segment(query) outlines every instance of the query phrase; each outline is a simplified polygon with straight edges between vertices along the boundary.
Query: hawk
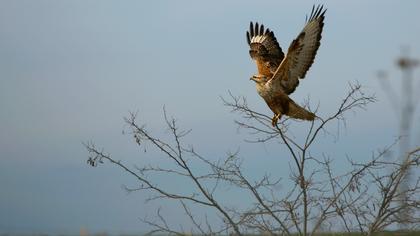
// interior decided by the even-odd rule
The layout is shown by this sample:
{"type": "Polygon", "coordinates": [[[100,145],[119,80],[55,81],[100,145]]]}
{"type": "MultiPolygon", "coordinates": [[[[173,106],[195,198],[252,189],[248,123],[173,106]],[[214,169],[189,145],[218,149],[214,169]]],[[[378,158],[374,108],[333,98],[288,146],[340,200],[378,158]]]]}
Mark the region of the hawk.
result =
{"type": "Polygon", "coordinates": [[[288,95],[293,93],[299,84],[299,79],[303,79],[313,62],[318,49],[320,45],[321,35],[324,23],[324,16],[327,9],[323,10],[323,5],[318,5],[317,7],[313,6],[310,16],[306,18],[306,25],[297,37],[292,41],[285,56],[272,31],[268,28],[264,30],[264,25],[250,23],[250,28],[246,34],[248,43],[250,47],[249,53],[252,59],[256,62],[258,73],[249,79],[255,81],[257,91],[274,113],[272,120],[272,125],[275,126],[283,114],[293,118],[305,120],[314,120],[315,114],[305,109],[294,102],[288,95]]]}

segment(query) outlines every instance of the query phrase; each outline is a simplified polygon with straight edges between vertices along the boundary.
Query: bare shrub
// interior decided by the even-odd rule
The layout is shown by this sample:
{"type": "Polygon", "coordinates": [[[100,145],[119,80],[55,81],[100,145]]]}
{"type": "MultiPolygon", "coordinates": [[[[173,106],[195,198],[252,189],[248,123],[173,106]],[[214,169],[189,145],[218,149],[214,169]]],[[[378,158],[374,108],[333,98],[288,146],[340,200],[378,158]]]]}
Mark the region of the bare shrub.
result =
{"type": "Polygon", "coordinates": [[[155,229],[149,233],[190,234],[214,235],[219,234],[233,234],[238,235],[256,233],[262,233],[272,235],[312,235],[325,230],[344,230],[350,232],[359,231],[365,235],[382,231],[388,227],[401,221],[398,217],[400,212],[409,209],[415,213],[409,223],[413,228],[420,223],[419,213],[420,178],[404,193],[397,191],[408,167],[419,167],[420,147],[406,154],[406,160],[402,163],[396,163],[385,158],[386,154],[393,146],[393,144],[374,154],[362,163],[347,159],[349,170],[345,173],[335,173],[332,164],[333,160],[326,155],[317,156],[310,151],[316,141],[329,134],[327,127],[330,123],[344,123],[346,114],[361,109],[365,109],[368,104],[375,101],[374,97],[363,93],[360,84],[350,85],[349,91],[333,114],[324,118],[319,117],[309,125],[305,136],[299,140],[290,134],[291,125],[298,121],[283,119],[276,127],[271,126],[271,117],[255,111],[248,106],[245,97],[236,97],[231,94],[227,99],[223,99],[224,104],[240,116],[240,120],[235,121],[240,128],[250,131],[254,139],[248,141],[262,143],[278,139],[288,150],[284,155],[289,157],[292,164],[289,181],[293,187],[281,193],[277,190],[282,180],[263,174],[257,180],[248,178],[243,172],[242,161],[238,153],[232,153],[221,159],[216,160],[204,157],[192,147],[183,143],[183,137],[190,132],[179,129],[175,118],[169,118],[164,109],[164,118],[166,126],[170,132],[170,140],[163,140],[156,137],[142,125],[137,124],[137,114],[132,113],[125,120],[136,143],[141,146],[148,143],[159,151],[171,166],[148,165],[137,167],[131,167],[103,152],[92,143],[86,143],[85,146],[89,153],[88,163],[95,166],[106,161],[120,168],[138,181],[138,187],[128,191],[144,191],[150,194],[150,201],[166,199],[179,202],[186,215],[193,226],[190,230],[170,226],[159,208],[154,219],[143,219],[155,229]],[[226,185],[244,192],[253,202],[245,208],[232,207],[221,201],[223,193],[220,189],[226,185]],[[190,185],[191,192],[175,191],[161,185],[152,177],[156,174],[186,179],[190,185]],[[205,213],[201,216],[194,215],[190,207],[194,206],[200,206],[216,213],[220,220],[220,224],[210,223],[205,213]],[[400,194],[405,194],[407,204],[398,204],[400,194]],[[195,170],[195,162],[205,167],[195,170]]]}

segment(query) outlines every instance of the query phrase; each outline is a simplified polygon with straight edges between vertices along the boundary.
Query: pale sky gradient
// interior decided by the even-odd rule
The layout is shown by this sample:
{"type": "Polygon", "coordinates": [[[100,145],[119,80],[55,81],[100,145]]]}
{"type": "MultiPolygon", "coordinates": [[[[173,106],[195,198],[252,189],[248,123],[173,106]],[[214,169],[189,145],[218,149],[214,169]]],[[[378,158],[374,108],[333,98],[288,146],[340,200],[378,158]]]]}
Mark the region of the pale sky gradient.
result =
{"type": "MultiPolygon", "coordinates": [[[[92,140],[117,158],[135,164],[145,154],[134,145],[130,136],[121,134],[124,127],[123,118],[130,111],[138,111],[142,120],[154,131],[163,136],[161,109],[166,106],[168,112],[179,119],[182,126],[194,130],[188,140],[204,153],[215,158],[222,156],[228,151],[239,148],[251,175],[271,171],[287,174],[288,161],[275,158],[277,147],[275,143],[264,145],[249,145],[242,141],[249,136],[244,132],[237,132],[232,115],[218,98],[230,92],[245,96],[256,110],[271,114],[249,78],[257,70],[249,57],[245,34],[250,21],[258,20],[274,31],[284,51],[303,26],[306,14],[310,12],[313,1],[178,1],[0,0],[0,232],[22,232],[77,233],[81,227],[94,232],[140,232],[148,229],[138,219],[151,214],[156,205],[147,205],[142,201],[148,196],[143,193],[127,195],[119,186],[132,183],[131,179],[110,164],[92,169],[86,164],[87,154],[81,143],[92,140]]],[[[402,78],[394,63],[402,45],[411,46],[411,56],[420,58],[420,1],[328,1],[322,2],[328,8],[321,46],[313,66],[292,97],[299,103],[310,95],[313,105],[321,104],[320,114],[324,115],[334,110],[346,91],[348,82],[359,80],[368,92],[375,93],[379,101],[365,110],[351,115],[338,143],[328,142],[319,145],[320,149],[331,153],[339,160],[348,154],[361,159],[369,157],[372,151],[391,143],[398,134],[397,120],[376,79],[376,71],[384,69],[395,80],[402,78]]],[[[419,143],[419,128],[417,124],[413,141],[419,143]]],[[[178,214],[174,211],[168,215],[176,222],[178,214]]],[[[398,82],[392,82],[399,92],[398,82]]],[[[420,120],[417,112],[415,124],[420,120]]]]}

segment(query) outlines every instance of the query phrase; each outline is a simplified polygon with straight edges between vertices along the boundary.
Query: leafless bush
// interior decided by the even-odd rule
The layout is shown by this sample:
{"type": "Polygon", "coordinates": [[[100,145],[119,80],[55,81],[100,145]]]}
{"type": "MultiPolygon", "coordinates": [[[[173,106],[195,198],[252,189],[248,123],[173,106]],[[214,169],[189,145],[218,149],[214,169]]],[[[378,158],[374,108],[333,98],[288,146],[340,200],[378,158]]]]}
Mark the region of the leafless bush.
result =
{"type": "MultiPolygon", "coordinates": [[[[360,109],[375,101],[374,97],[363,93],[360,85],[350,85],[350,89],[335,112],[325,118],[319,118],[310,124],[302,142],[290,134],[291,125],[298,121],[283,119],[276,127],[271,126],[271,117],[255,111],[248,106],[245,98],[231,95],[228,99],[223,99],[224,105],[240,115],[240,120],[235,121],[240,128],[250,131],[254,139],[249,142],[266,142],[270,140],[278,140],[288,149],[285,155],[289,156],[293,167],[290,174],[291,188],[281,194],[278,190],[280,179],[263,174],[256,180],[250,179],[243,173],[242,162],[238,153],[233,153],[222,159],[216,160],[204,157],[192,147],[183,144],[183,137],[190,132],[179,129],[174,118],[169,118],[164,109],[164,118],[171,137],[169,141],[159,139],[149,132],[144,125],[137,124],[137,115],[132,113],[125,120],[136,143],[141,146],[147,143],[158,150],[171,166],[167,167],[148,165],[132,168],[100,150],[92,143],[85,144],[90,156],[87,162],[93,166],[107,161],[119,167],[126,173],[138,180],[139,186],[129,191],[145,191],[150,193],[150,201],[166,199],[179,202],[186,215],[190,220],[193,227],[188,233],[192,233],[205,235],[262,233],[272,235],[313,235],[322,230],[344,230],[350,232],[359,231],[366,235],[383,230],[387,227],[401,222],[397,213],[407,209],[415,212],[409,223],[414,227],[420,223],[418,211],[420,207],[420,178],[405,193],[407,205],[398,204],[400,194],[397,190],[405,174],[408,167],[419,167],[420,147],[407,154],[405,163],[397,163],[383,158],[393,145],[387,147],[381,151],[372,155],[366,162],[358,163],[348,158],[349,172],[336,174],[332,165],[333,160],[326,155],[316,156],[310,151],[316,140],[325,137],[319,134],[328,134],[327,126],[334,122],[344,123],[346,113],[360,109]],[[253,201],[245,208],[232,207],[222,201],[220,188],[226,185],[241,190],[253,201]],[[158,184],[152,174],[162,174],[170,177],[174,176],[185,179],[191,184],[191,192],[178,192],[158,184]],[[201,206],[215,212],[220,219],[220,224],[209,223],[206,213],[201,217],[194,215],[191,206],[201,206]],[[193,169],[196,162],[207,168],[193,169]]],[[[154,219],[144,219],[144,221],[155,228],[151,233],[187,234],[184,228],[172,228],[158,208],[154,219]]]]}

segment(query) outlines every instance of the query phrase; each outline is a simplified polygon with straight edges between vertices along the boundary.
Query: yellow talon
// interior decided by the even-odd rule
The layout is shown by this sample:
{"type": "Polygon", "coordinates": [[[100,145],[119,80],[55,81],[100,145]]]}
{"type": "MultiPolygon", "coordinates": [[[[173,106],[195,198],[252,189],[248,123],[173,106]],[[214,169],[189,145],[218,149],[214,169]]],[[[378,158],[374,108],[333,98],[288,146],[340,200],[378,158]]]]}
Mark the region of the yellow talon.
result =
{"type": "Polygon", "coordinates": [[[275,127],[277,123],[281,116],[280,112],[279,114],[275,114],[272,119],[272,126],[275,127]]]}

